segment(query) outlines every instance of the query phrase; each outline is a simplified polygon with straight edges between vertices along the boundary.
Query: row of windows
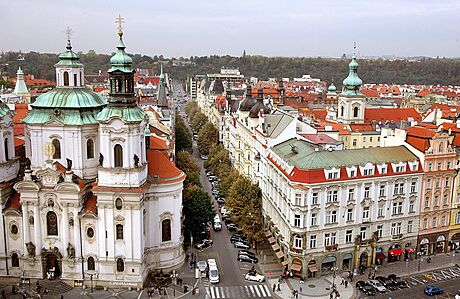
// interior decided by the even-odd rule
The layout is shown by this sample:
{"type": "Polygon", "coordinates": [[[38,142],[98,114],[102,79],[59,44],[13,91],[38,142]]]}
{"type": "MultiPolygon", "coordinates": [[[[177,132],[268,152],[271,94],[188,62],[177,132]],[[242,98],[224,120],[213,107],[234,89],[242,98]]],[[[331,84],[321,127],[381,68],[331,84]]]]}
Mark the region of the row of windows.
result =
{"type": "MultiPolygon", "coordinates": [[[[338,224],[338,210],[331,210],[326,212],[325,224],[338,224]]],[[[403,214],[404,208],[404,202],[392,202],[392,215],[396,215],[403,214]]],[[[363,207],[362,213],[362,217],[363,221],[369,221],[370,217],[370,207],[363,207]]],[[[314,226],[318,225],[318,213],[311,213],[309,218],[310,220],[310,225],[314,226]]],[[[354,221],[354,208],[348,208],[344,218],[346,214],[346,221],[354,221]]],[[[294,227],[301,227],[301,215],[295,213],[294,218],[294,227]]],[[[378,217],[384,217],[385,205],[378,205],[378,217]]],[[[415,201],[409,201],[409,213],[415,213],[415,201]]]]}
{"type": "MultiPolygon", "coordinates": [[[[53,139],[52,142],[52,144],[54,148],[54,153],[52,158],[55,159],[61,159],[61,142],[58,140],[60,139],[53,139]]],[[[94,142],[92,139],[88,139],[86,143],[86,157],[87,159],[91,159],[94,158],[94,151],[95,153],[94,146],[94,142]]]]}
{"type": "MultiPolygon", "coordinates": [[[[323,234],[323,246],[329,246],[337,244],[337,232],[329,232],[323,234]]],[[[391,228],[390,233],[391,236],[396,236],[402,234],[402,222],[396,222],[391,224],[391,228]]],[[[361,227],[359,231],[359,235],[362,240],[366,240],[372,236],[368,234],[369,230],[367,227],[361,227]]],[[[353,229],[345,230],[345,243],[349,244],[353,242],[353,229]]],[[[317,243],[317,235],[310,235],[309,240],[309,248],[316,248],[318,244],[317,243]]],[[[294,247],[298,248],[302,248],[302,238],[298,235],[294,235],[294,247]]],[[[383,238],[383,225],[377,225],[376,229],[376,233],[379,238],[383,238]]],[[[414,228],[412,219],[407,222],[407,233],[412,233],[414,228]]]]}
{"type": "MultiPolygon", "coordinates": [[[[66,70],[63,74],[63,85],[65,86],[69,86],[69,74],[66,70]]],[[[75,73],[73,77],[74,81],[74,86],[78,86],[78,80],[77,82],[78,75],[76,74],[75,73]]],[[[82,73],[80,73],[80,82],[82,82],[82,73]]]]}
{"type": "MultiPolygon", "coordinates": [[[[58,222],[56,213],[50,210],[47,214],[47,232],[48,236],[58,236],[58,222]]],[[[162,242],[171,241],[171,219],[166,219],[161,222],[162,230],[162,242]]],[[[116,240],[123,240],[124,237],[123,233],[124,229],[122,224],[116,224],[116,240]]],[[[92,227],[88,227],[86,233],[89,238],[94,238],[94,230],[92,227]]],[[[17,226],[12,224],[11,229],[13,233],[13,226],[15,229],[17,235],[17,226]]],[[[119,202],[118,199],[115,201],[121,203],[121,198],[119,202]]],[[[120,207],[121,210],[121,205],[120,207]]]]}

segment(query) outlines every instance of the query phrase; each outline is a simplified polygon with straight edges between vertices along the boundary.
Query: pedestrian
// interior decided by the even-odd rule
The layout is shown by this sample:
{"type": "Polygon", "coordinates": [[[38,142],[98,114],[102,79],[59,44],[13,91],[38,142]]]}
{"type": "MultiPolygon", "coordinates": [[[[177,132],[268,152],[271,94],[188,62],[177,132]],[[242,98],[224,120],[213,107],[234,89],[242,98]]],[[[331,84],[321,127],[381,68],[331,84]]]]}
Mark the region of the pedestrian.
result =
{"type": "Polygon", "coordinates": [[[302,293],[302,287],[300,287],[299,290],[300,293],[302,293]]]}
{"type": "Polygon", "coordinates": [[[60,299],[64,299],[64,297],[61,293],[60,299]]]}
{"type": "Polygon", "coordinates": [[[194,268],[193,267],[193,260],[191,260],[190,263],[190,269],[194,268]]]}
{"type": "Polygon", "coordinates": [[[194,260],[194,253],[192,251],[191,255],[191,259],[194,260]]]}
{"type": "Polygon", "coordinates": [[[276,292],[276,283],[274,283],[273,286],[273,292],[276,292]]]}
{"type": "Polygon", "coordinates": [[[344,279],[342,278],[340,285],[344,285],[344,279]]]}
{"type": "Polygon", "coordinates": [[[279,282],[277,286],[277,291],[281,291],[279,282]]]}
{"type": "Polygon", "coordinates": [[[345,287],[346,289],[348,285],[348,281],[346,279],[345,283],[345,287]]]}
{"type": "Polygon", "coordinates": [[[299,293],[296,289],[295,294],[295,298],[298,299],[298,293],[299,293]]]}
{"type": "Polygon", "coordinates": [[[185,283],[184,288],[184,293],[187,293],[188,289],[188,287],[185,283]]]}
{"type": "Polygon", "coordinates": [[[371,279],[372,275],[371,271],[369,271],[368,278],[371,279]]]}

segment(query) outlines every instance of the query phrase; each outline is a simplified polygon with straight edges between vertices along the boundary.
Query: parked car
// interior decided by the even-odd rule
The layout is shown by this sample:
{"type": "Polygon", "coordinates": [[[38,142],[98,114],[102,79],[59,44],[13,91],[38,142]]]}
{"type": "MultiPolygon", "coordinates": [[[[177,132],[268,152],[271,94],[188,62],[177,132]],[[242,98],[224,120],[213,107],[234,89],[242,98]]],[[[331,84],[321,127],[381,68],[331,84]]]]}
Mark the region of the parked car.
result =
{"type": "Polygon", "coordinates": [[[431,285],[429,285],[424,289],[424,293],[430,296],[438,295],[443,293],[445,291],[442,288],[431,285]]]}
{"type": "Polygon", "coordinates": [[[217,177],[213,175],[210,175],[212,176],[208,176],[210,177],[208,178],[210,182],[212,182],[217,181],[217,177]]]}
{"type": "Polygon", "coordinates": [[[368,280],[367,283],[376,289],[378,292],[383,293],[387,291],[387,290],[383,284],[377,280],[373,279],[375,280],[368,280]]]}
{"type": "Polygon", "coordinates": [[[245,243],[245,244],[249,242],[243,237],[238,235],[237,236],[233,235],[230,239],[230,242],[233,243],[238,242],[245,243]]]}
{"type": "Polygon", "coordinates": [[[221,206],[225,204],[225,201],[223,199],[219,198],[217,200],[216,198],[216,202],[219,203],[217,204],[221,206]]]}
{"type": "Polygon", "coordinates": [[[399,288],[408,288],[408,285],[406,281],[401,279],[401,278],[394,274],[390,274],[389,276],[388,274],[388,278],[392,280],[393,282],[397,284],[399,288]]]}
{"type": "Polygon", "coordinates": [[[240,241],[235,242],[233,243],[235,248],[251,249],[249,248],[251,247],[247,244],[240,241]]]}
{"type": "Polygon", "coordinates": [[[201,159],[204,160],[208,160],[208,156],[206,155],[201,155],[201,159]]]}
{"type": "Polygon", "coordinates": [[[195,248],[200,249],[204,249],[210,247],[213,243],[213,241],[209,239],[205,239],[201,241],[195,245],[195,248]]]}
{"type": "Polygon", "coordinates": [[[390,279],[386,277],[380,276],[379,276],[375,278],[375,279],[382,283],[387,289],[392,290],[397,290],[398,288],[397,284],[390,279]]]}
{"type": "Polygon", "coordinates": [[[201,272],[205,272],[207,267],[207,262],[205,261],[198,261],[197,263],[197,267],[200,271],[201,272]]]}
{"type": "Polygon", "coordinates": [[[364,287],[365,283],[364,281],[357,281],[356,284],[357,289],[362,290],[363,290],[363,285],[364,287]]]}
{"type": "Polygon", "coordinates": [[[362,286],[362,291],[369,296],[374,296],[376,295],[376,291],[374,287],[373,287],[369,284],[368,283],[364,283],[363,288],[362,286]]]}
{"type": "Polygon", "coordinates": [[[208,177],[211,176],[213,176],[213,173],[211,171],[207,171],[206,174],[208,177]]]}
{"type": "Polygon", "coordinates": [[[248,273],[247,275],[246,273],[245,279],[249,281],[265,282],[263,281],[265,281],[265,277],[262,275],[256,273],[254,274],[248,273]]]}
{"type": "Polygon", "coordinates": [[[237,231],[238,229],[236,225],[237,224],[232,223],[228,223],[230,224],[227,224],[227,230],[232,231],[237,231]]]}
{"type": "Polygon", "coordinates": [[[247,256],[255,258],[256,257],[255,253],[252,252],[247,250],[239,250],[238,253],[240,255],[247,255],[247,256]]]}
{"type": "Polygon", "coordinates": [[[254,257],[251,257],[247,255],[241,254],[239,254],[237,259],[241,262],[256,263],[258,262],[258,259],[254,257]]]}

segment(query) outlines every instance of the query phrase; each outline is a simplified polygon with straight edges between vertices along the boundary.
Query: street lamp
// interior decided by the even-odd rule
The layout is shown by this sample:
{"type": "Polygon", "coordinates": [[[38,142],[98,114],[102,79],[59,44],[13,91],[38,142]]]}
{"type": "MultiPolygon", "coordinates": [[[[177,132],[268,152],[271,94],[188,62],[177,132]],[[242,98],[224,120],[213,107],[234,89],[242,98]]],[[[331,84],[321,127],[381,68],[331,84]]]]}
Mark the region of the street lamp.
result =
{"type": "MultiPolygon", "coordinates": [[[[172,279],[173,286],[174,285],[178,284],[177,283],[177,279],[178,275],[175,270],[174,270],[170,276],[172,279]]],[[[173,295],[175,298],[175,287],[173,287],[173,295]]]]}
{"type": "Polygon", "coordinates": [[[93,276],[96,276],[97,274],[97,272],[90,270],[88,271],[87,272],[87,273],[90,277],[90,283],[91,289],[91,293],[93,293],[93,276]]]}
{"type": "Polygon", "coordinates": [[[333,282],[332,286],[333,290],[336,290],[335,280],[336,276],[336,272],[338,271],[338,267],[334,266],[332,268],[331,266],[331,270],[333,273],[333,282]]]}

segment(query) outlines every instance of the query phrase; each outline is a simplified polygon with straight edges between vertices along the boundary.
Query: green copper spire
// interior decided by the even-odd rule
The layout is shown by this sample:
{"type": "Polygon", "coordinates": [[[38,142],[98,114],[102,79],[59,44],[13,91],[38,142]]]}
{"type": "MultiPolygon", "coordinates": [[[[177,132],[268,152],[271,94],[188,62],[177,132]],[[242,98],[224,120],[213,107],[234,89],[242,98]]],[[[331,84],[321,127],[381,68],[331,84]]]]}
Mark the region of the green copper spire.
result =
{"type": "Polygon", "coordinates": [[[29,94],[27,87],[24,80],[24,74],[21,68],[22,67],[19,67],[17,73],[17,78],[15,88],[14,90],[14,94],[19,95],[19,96],[29,94]]]}
{"type": "Polygon", "coordinates": [[[67,40],[66,50],[67,51],[63,52],[58,56],[60,60],[55,66],[59,66],[78,67],[82,67],[82,65],[79,61],[80,57],[76,53],[72,51],[72,47],[70,39],[67,40]]]}
{"type": "Polygon", "coordinates": [[[336,92],[336,88],[337,89],[333,82],[332,82],[328,88],[328,91],[331,92],[336,92]]]}
{"type": "MultiPolygon", "coordinates": [[[[362,80],[359,77],[357,73],[358,66],[358,62],[357,62],[355,53],[354,51],[351,62],[349,64],[349,73],[347,77],[343,80],[344,89],[342,93],[342,95],[349,96],[362,96],[364,95],[360,92],[360,88],[362,84],[362,80]]],[[[354,47],[356,50],[356,45],[354,47]]]]}
{"type": "Polygon", "coordinates": [[[122,38],[123,34],[123,33],[119,27],[118,36],[119,34],[119,39],[117,47],[117,50],[114,56],[112,56],[110,60],[111,66],[111,67],[108,71],[109,73],[117,70],[122,72],[127,73],[133,72],[132,64],[133,62],[132,58],[125,52],[125,46],[122,38]]]}

